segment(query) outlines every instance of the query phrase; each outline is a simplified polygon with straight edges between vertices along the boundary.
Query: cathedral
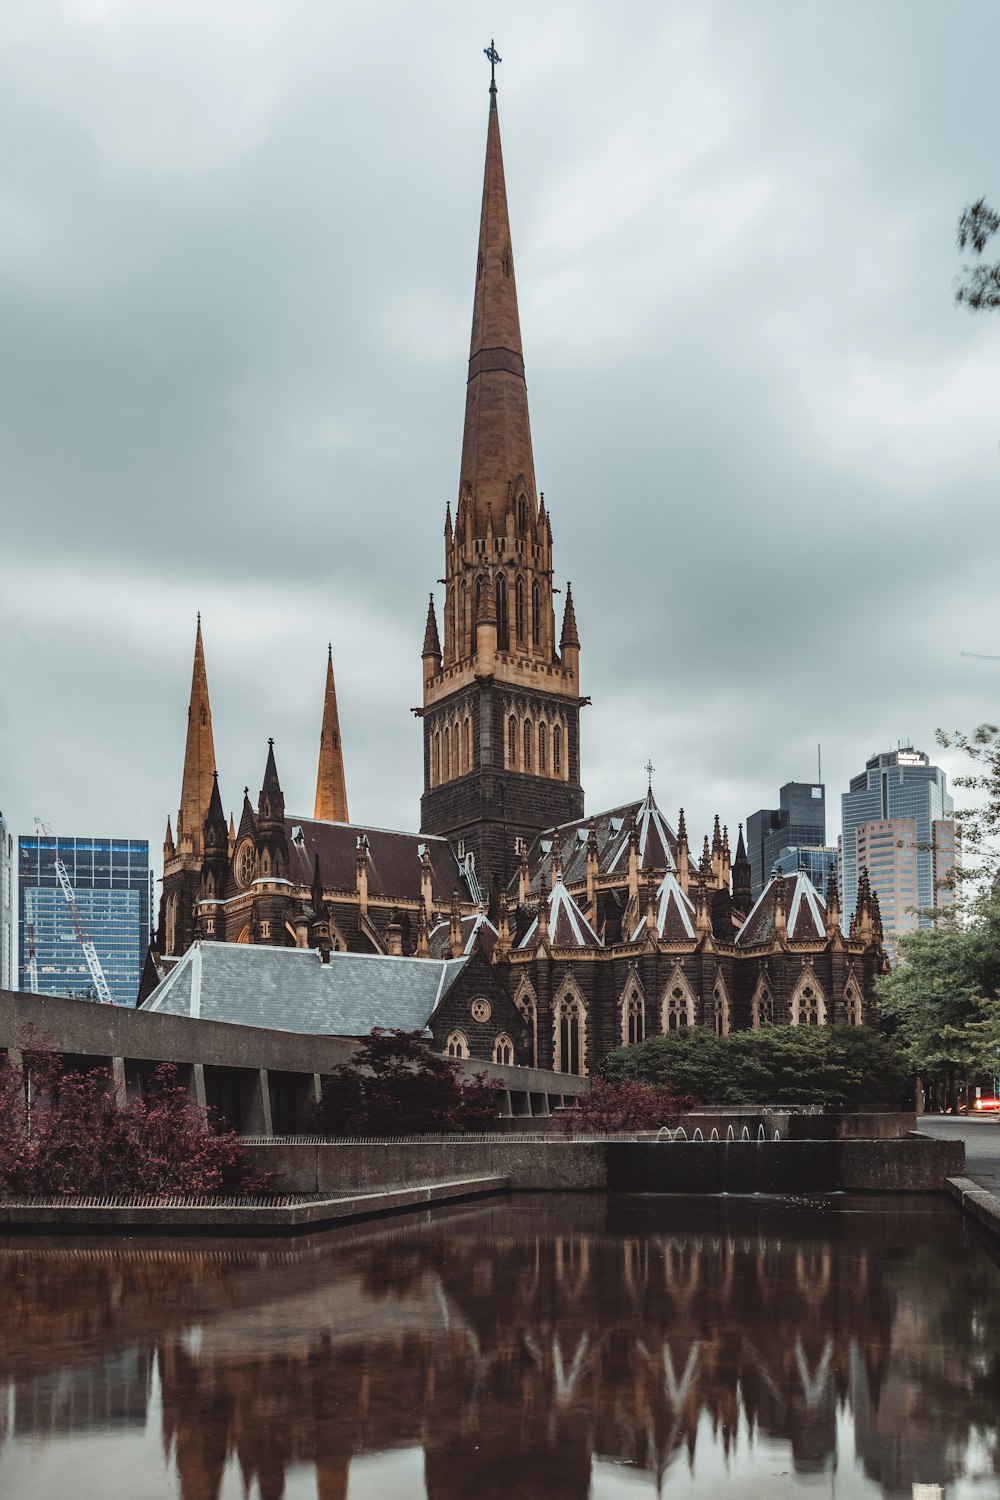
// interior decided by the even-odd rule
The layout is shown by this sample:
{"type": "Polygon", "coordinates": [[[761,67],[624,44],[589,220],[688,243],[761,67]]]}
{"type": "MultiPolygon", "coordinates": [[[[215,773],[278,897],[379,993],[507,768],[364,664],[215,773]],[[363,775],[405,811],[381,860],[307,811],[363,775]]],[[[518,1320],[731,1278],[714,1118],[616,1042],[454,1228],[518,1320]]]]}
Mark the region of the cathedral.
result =
{"type": "MultiPolygon", "coordinates": [[[[443,964],[441,991],[426,1022],[438,1047],[452,1055],[587,1074],[616,1046],[682,1027],[707,1027],[721,1033],[771,1022],[807,1025],[875,1023],[874,979],[887,968],[878,904],[862,871],[855,915],[845,936],[836,883],[820,894],[804,874],[773,877],[755,904],[741,830],[734,851],[718,817],[700,849],[690,847],[683,810],[672,825],[656,802],[650,777],[643,796],[586,817],[580,772],[581,647],[571,586],[566,583],[557,635],[553,524],[535,477],[495,80],[491,84],[459,488],[444,518],[444,594],[440,619],[431,593],[422,643],[423,790],[419,833],[397,832],[350,823],[332,658],[328,655],[313,816],[288,816],[273,743],[269,744],[256,806],[246,791],[238,827],[225,817],[216,770],[204,645],[198,621],[180,804],[175,829],[167,822],[160,918],[140,991],[140,1004],[193,944],[232,943],[317,949],[317,962],[336,962],[337,952],[378,955],[391,984],[393,958],[464,959],[455,975],[443,964]]],[[[360,1007],[357,1034],[371,1027],[360,1007]]]]}

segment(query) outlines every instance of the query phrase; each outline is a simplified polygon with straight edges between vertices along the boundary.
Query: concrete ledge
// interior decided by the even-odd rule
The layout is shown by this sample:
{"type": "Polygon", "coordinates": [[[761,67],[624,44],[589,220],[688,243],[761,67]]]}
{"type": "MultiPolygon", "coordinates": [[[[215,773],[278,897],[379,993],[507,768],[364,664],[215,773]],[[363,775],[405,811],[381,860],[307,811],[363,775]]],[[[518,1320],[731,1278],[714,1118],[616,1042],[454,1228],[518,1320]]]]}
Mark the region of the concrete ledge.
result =
{"type": "Polygon", "coordinates": [[[251,1145],[245,1148],[254,1172],[269,1173],[275,1192],[368,1192],[403,1181],[452,1180],[464,1176],[502,1176],[510,1179],[513,1190],[811,1194],[838,1191],[891,1193],[943,1191],[945,1178],[964,1171],[963,1143],[912,1136],[903,1140],[737,1141],[679,1141],[675,1142],[578,1140],[495,1141],[454,1138],[441,1141],[251,1145]]]}
{"type": "Polygon", "coordinates": [[[960,1207],[995,1239],[1000,1241],[1000,1200],[992,1193],[976,1184],[972,1179],[962,1176],[953,1176],[945,1180],[945,1191],[960,1207]]]}
{"type": "Polygon", "coordinates": [[[272,1206],[265,1203],[226,1202],[148,1204],[65,1202],[0,1204],[0,1228],[80,1230],[85,1229],[123,1230],[130,1229],[254,1233],[271,1229],[292,1230],[333,1225],[507,1192],[510,1188],[509,1177],[493,1176],[412,1185],[325,1199],[309,1199],[272,1206]]]}

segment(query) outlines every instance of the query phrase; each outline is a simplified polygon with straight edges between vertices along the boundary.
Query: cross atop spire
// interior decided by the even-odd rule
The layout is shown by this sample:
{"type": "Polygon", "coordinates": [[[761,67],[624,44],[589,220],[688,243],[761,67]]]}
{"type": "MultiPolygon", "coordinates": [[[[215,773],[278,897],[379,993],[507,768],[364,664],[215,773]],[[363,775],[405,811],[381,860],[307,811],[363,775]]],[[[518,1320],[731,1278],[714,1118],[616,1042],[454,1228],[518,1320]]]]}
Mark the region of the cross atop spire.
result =
{"type": "Polygon", "coordinates": [[[491,82],[489,91],[491,96],[491,107],[495,108],[495,98],[497,91],[496,84],[495,71],[496,65],[503,61],[497,50],[493,38],[491,42],[488,48],[484,49],[484,54],[491,63],[491,82]]]}
{"type": "Polygon", "coordinates": [[[644,768],[647,774],[648,782],[648,791],[651,792],[652,776],[655,770],[655,767],[650,758],[647,762],[644,768]]]}

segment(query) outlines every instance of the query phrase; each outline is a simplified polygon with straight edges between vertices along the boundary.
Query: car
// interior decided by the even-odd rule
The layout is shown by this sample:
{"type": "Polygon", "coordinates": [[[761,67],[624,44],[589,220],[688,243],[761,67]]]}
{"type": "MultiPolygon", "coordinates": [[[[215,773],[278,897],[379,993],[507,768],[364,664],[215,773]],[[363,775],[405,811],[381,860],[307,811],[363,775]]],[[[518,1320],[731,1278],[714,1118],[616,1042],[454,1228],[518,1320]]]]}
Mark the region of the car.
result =
{"type": "Polygon", "coordinates": [[[1000,1112],[1000,1099],[994,1096],[982,1094],[974,1098],[972,1102],[972,1112],[977,1113],[996,1113],[1000,1112]]]}

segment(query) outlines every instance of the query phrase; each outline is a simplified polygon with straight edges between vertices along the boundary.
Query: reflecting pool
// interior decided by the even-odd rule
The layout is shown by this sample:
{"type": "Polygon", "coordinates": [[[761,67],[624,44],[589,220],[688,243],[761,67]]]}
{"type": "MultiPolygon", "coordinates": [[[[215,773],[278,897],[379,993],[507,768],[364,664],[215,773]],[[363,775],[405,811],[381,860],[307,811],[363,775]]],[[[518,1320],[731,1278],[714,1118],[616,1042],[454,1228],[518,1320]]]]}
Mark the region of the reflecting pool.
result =
{"type": "Polygon", "coordinates": [[[0,1495],[21,1500],[160,1500],[281,1500],[572,1500],[646,1497],[899,1496],[953,1500],[1000,1494],[1000,1271],[990,1251],[954,1209],[937,1199],[791,1201],[527,1195],[404,1217],[294,1241],[0,1240],[0,1495]]]}

